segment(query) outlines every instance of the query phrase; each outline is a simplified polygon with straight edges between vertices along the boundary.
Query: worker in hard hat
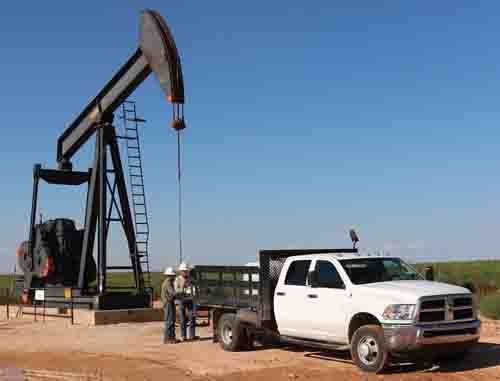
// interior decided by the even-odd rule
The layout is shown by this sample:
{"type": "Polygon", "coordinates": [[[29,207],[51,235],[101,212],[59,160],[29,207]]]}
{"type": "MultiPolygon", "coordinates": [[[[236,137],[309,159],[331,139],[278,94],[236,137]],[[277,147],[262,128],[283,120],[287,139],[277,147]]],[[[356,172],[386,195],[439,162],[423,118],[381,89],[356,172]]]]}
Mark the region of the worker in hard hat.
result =
{"type": "Polygon", "coordinates": [[[164,344],[173,344],[178,343],[175,333],[175,322],[176,318],[175,299],[176,293],[174,284],[175,280],[176,274],[172,267],[167,267],[164,273],[166,277],[161,287],[161,299],[163,307],[165,311],[165,325],[164,338],[163,340],[164,344]]]}
{"type": "Polygon", "coordinates": [[[181,337],[183,341],[196,339],[195,333],[196,317],[196,307],[194,299],[195,295],[195,288],[190,277],[189,270],[190,272],[189,266],[185,263],[181,263],[178,268],[179,274],[175,280],[176,303],[179,305],[179,312],[181,333],[181,337]],[[189,333],[187,330],[187,326],[189,326],[189,333]],[[188,332],[189,336],[187,336],[188,332]]]}

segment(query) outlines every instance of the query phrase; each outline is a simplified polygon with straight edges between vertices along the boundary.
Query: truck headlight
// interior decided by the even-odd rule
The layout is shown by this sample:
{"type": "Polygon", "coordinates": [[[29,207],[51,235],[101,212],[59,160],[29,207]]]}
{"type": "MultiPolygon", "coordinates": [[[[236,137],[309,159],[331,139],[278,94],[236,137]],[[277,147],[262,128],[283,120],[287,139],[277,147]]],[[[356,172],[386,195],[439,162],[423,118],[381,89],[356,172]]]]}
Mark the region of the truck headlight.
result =
{"type": "Polygon", "coordinates": [[[382,315],[384,319],[389,320],[413,320],[414,317],[415,307],[417,307],[413,304],[397,304],[395,305],[389,305],[384,311],[382,315]]]}

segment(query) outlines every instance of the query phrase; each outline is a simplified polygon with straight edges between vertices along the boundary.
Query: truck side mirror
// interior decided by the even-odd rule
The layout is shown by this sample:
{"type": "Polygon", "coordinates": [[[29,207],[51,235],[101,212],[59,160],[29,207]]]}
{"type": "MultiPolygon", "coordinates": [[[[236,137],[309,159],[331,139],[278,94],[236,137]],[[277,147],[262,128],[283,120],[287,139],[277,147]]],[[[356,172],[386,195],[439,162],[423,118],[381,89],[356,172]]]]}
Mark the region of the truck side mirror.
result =
{"type": "Polygon", "coordinates": [[[318,272],[316,271],[312,271],[308,273],[308,285],[313,288],[319,287],[318,286],[318,272]]]}
{"type": "Polygon", "coordinates": [[[424,276],[426,280],[430,281],[434,281],[434,270],[432,266],[429,266],[424,269],[424,276]]]}

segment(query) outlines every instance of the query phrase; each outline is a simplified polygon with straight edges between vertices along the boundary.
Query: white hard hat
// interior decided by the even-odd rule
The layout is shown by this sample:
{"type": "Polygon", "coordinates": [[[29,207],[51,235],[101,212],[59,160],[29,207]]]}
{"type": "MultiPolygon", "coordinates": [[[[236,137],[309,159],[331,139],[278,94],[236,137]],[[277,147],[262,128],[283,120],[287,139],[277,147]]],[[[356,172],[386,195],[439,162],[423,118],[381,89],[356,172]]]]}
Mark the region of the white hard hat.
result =
{"type": "Polygon", "coordinates": [[[164,275],[170,276],[174,276],[176,275],[175,272],[172,267],[167,267],[164,272],[164,275]]]}
{"type": "Polygon", "coordinates": [[[190,269],[187,263],[183,262],[179,265],[179,266],[178,270],[181,271],[189,271],[190,269]]]}

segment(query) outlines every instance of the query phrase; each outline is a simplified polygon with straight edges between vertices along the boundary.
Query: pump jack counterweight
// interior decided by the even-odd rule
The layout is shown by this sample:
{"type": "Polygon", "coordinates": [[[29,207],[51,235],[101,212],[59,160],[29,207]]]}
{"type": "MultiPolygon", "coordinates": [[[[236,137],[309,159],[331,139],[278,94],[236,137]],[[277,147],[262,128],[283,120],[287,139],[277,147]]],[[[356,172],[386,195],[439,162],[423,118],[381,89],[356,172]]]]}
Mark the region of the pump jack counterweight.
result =
{"type": "MultiPolygon", "coordinates": [[[[29,300],[34,287],[51,289],[45,296],[47,303],[53,303],[64,294],[64,289],[70,287],[79,304],[98,309],[117,309],[149,306],[151,298],[145,282],[141,264],[145,264],[149,277],[149,263],[142,260],[137,237],[140,233],[136,219],[134,224],[115,129],[113,125],[114,113],[150,74],[154,73],[167,100],[172,104],[174,109],[172,125],[179,131],[185,127],[183,106],[184,100],[184,87],[180,58],[172,34],[162,17],[156,11],[146,10],[141,15],[139,46],[129,59],[83,110],[58,139],[57,146],[57,157],[58,169],[43,169],[40,164],[35,165],[31,216],[28,241],[23,242],[17,250],[19,264],[24,273],[24,284],[23,299],[29,300]],[[72,220],[66,219],[51,220],[35,225],[40,180],[53,184],[75,186],[88,184],[84,228],[77,230],[72,220]],[[107,239],[111,222],[120,222],[126,239],[129,253],[130,266],[108,266],[107,239]],[[92,166],[87,172],[73,171],[72,158],[93,135],[96,135],[95,154],[92,166]],[[131,269],[134,276],[134,286],[130,287],[128,292],[118,292],[108,286],[107,277],[108,270],[120,270],[131,269]],[[96,234],[97,238],[96,263],[93,257],[96,234]],[[97,279],[97,285],[95,289],[90,285],[97,279]]],[[[136,214],[133,183],[131,182],[132,203],[136,214]]]]}

